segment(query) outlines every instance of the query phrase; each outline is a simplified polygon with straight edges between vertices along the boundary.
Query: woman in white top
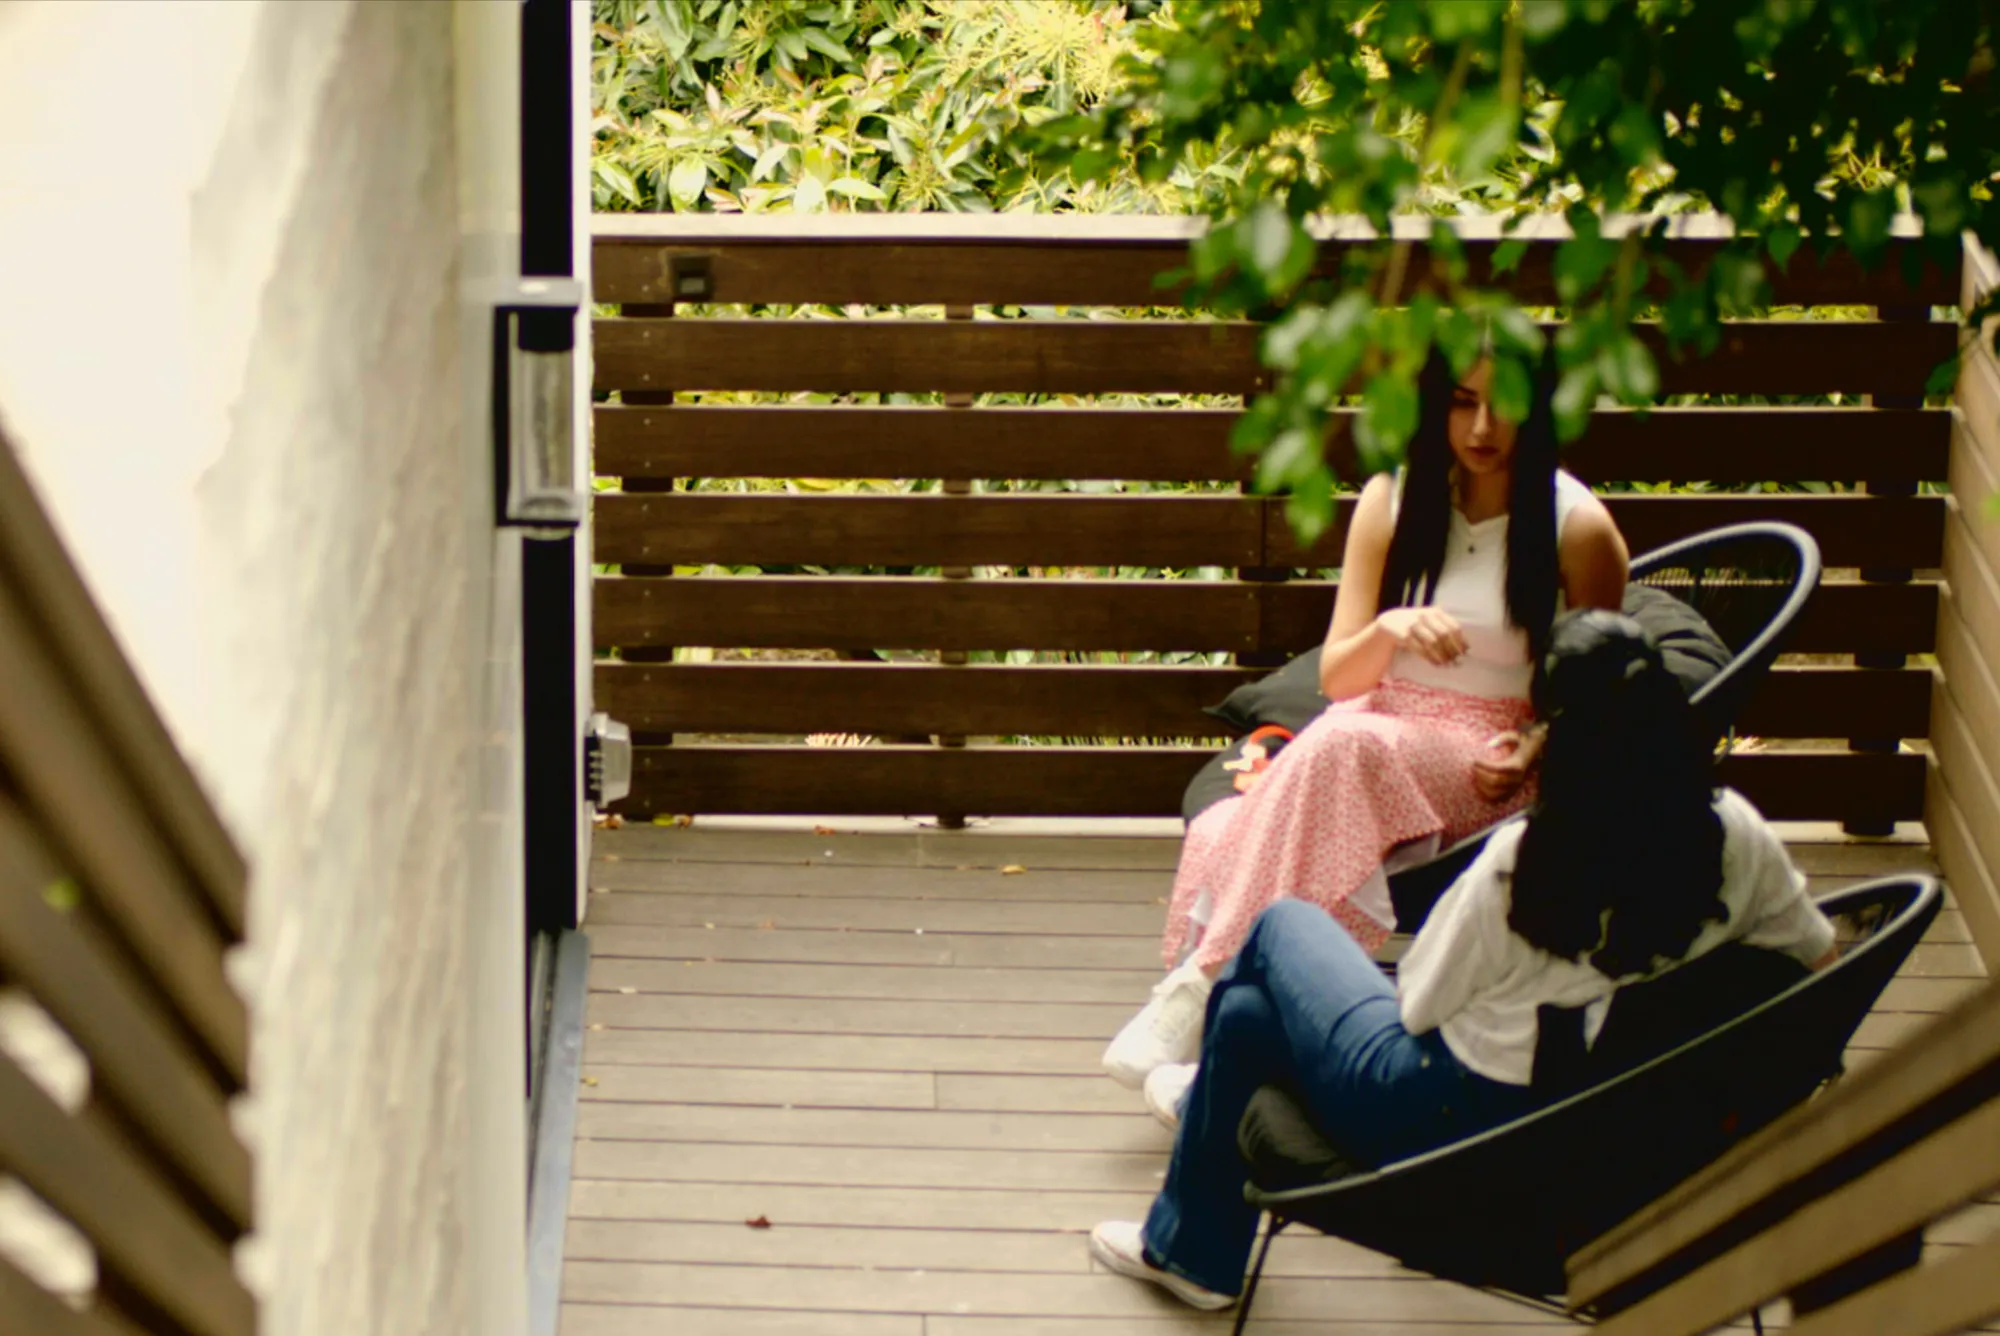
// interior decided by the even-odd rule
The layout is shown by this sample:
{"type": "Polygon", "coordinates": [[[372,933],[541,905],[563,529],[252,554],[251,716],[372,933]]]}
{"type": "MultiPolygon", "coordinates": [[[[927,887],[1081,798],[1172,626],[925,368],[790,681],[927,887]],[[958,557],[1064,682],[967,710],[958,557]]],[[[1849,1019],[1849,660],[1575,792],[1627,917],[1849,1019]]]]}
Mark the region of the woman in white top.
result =
{"type": "Polygon", "coordinates": [[[1107,1050],[1103,1063],[1114,1079],[1136,1088],[1156,1066],[1187,1062],[1199,1047],[1202,1012],[1211,981],[1238,949],[1259,911],[1277,899],[1300,898],[1325,907],[1367,950],[1377,949],[1393,929],[1384,857],[1420,858],[1513,812],[1528,800],[1526,780],[1540,747],[1528,699],[1533,659],[1559,606],[1618,608],[1627,574],[1627,550],[1610,516],[1581,482],[1559,470],[1545,375],[1519,428],[1495,414],[1490,398],[1493,363],[1482,359],[1461,379],[1436,355],[1421,376],[1424,412],[1400,477],[1376,476],[1362,491],[1348,532],[1337,598],[1321,659],[1321,689],[1333,704],[1282,751],[1251,792],[1210,807],[1189,825],[1168,914],[1162,955],[1171,972],[1107,1050]]]}
{"type": "Polygon", "coordinates": [[[1180,1129],[1164,1187],[1145,1222],[1107,1221],[1092,1232],[1092,1251],[1113,1270],[1162,1285],[1195,1307],[1224,1308],[1239,1294],[1258,1215],[1243,1199],[1245,1172],[1236,1144],[1237,1126],[1256,1089],[1279,1082],[1298,1094],[1327,1138],[1356,1164],[1377,1166],[1460,1139],[1529,1112],[1547,1097],[1530,1086],[1540,1005],[1585,1006],[1588,1041],[1616,989],[1734,940],[1782,952],[1816,968],[1833,959],[1833,927],[1812,903],[1782,844],[1746,799],[1713,787],[1709,760],[1694,741],[1685,696],[1635,622],[1618,614],[1586,610],[1559,620],[1534,693],[1549,727],[1538,795],[1526,821],[1501,830],[1435,907],[1391,984],[1350,935],[1314,906],[1290,901],[1269,907],[1215,987],[1201,1062],[1178,1110],[1180,1129]]]}

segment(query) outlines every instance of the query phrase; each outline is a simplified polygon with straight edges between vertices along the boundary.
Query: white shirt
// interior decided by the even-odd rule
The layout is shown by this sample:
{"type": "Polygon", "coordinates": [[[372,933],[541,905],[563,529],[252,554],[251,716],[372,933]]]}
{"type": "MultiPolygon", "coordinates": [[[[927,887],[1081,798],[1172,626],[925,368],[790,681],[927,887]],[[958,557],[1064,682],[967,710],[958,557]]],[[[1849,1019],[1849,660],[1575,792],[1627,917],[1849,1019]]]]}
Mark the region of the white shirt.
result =
{"type": "MultiPolygon", "coordinates": [[[[1454,663],[1437,666],[1412,651],[1400,650],[1394,654],[1384,675],[1489,698],[1527,699],[1533,674],[1528,635],[1508,620],[1506,598],[1508,516],[1502,514],[1473,525],[1455,507],[1451,509],[1444,561],[1429,603],[1459,621],[1467,643],[1467,653],[1454,663]]],[[[1569,515],[1590,493],[1587,486],[1564,470],[1555,473],[1555,517],[1558,542],[1569,515]]],[[[1398,477],[1391,511],[1400,507],[1401,481],[1398,477]]],[[[1563,608],[1562,593],[1558,589],[1557,612],[1563,608]]]]}
{"type": "MultiPolygon", "coordinates": [[[[1585,962],[1562,959],[1532,945],[1508,927],[1511,876],[1525,823],[1513,822],[1496,832],[1478,857],[1439,900],[1398,968],[1398,993],[1404,1026],[1412,1035],[1438,1029],[1454,1055],[1470,1070],[1496,1081],[1525,1086],[1531,1082],[1539,1005],[1585,1006],[1585,1041],[1594,1042],[1616,987],[1648,975],[1614,981],[1585,962]]],[[[1805,893],[1806,880],[1756,809],[1736,791],[1724,789],[1714,804],[1725,834],[1721,898],[1728,914],[1725,922],[1704,924],[1684,959],[1692,959],[1734,940],[1783,952],[1811,965],[1834,945],[1833,927],[1805,893]]]]}

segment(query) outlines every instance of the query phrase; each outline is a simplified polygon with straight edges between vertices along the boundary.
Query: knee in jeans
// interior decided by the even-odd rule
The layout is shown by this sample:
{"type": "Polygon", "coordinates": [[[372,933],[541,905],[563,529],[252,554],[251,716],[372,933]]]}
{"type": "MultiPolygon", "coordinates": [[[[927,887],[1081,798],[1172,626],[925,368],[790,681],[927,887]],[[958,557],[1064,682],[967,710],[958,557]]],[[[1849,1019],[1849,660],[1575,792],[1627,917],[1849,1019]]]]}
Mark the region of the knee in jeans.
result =
{"type": "Polygon", "coordinates": [[[1314,920],[1325,920],[1327,916],[1324,910],[1306,901],[1291,899],[1277,901],[1263,911],[1259,927],[1265,933],[1289,933],[1300,930],[1301,925],[1314,920]]]}

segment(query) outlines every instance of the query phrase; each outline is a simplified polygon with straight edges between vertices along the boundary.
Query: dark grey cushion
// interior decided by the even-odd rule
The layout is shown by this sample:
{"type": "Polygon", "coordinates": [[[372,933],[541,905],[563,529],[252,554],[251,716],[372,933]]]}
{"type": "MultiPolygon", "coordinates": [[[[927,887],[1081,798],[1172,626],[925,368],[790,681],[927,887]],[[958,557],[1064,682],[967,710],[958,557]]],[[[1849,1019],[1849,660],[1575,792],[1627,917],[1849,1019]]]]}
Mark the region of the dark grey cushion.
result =
{"type": "Polygon", "coordinates": [[[1364,1171],[1327,1141],[1306,1112],[1285,1088],[1268,1085],[1255,1092],[1238,1127],[1238,1147],[1251,1181],[1267,1191],[1278,1191],[1335,1181],[1364,1171]]]}

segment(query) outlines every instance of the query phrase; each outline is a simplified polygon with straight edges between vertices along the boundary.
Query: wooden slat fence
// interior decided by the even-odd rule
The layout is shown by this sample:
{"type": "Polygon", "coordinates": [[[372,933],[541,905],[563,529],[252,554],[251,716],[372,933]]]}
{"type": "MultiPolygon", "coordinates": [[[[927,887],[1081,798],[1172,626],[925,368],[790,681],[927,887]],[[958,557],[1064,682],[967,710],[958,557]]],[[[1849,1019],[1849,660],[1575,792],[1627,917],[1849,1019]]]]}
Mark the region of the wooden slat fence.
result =
{"type": "MultiPolygon", "coordinates": [[[[1984,337],[1970,343],[1958,373],[1948,475],[1951,486],[1944,540],[1944,574],[1936,651],[1939,672],[1929,732],[1934,752],[1928,772],[1925,815],[1938,857],[1990,970],[2000,974],[2000,684],[1994,665],[2000,661],[2000,521],[1988,507],[2000,490],[2000,373],[1984,337]]],[[[2000,264],[1977,246],[1967,246],[1964,301],[1971,303],[2000,285],[2000,264]]]]}
{"type": "Polygon", "coordinates": [[[223,954],[243,933],[246,869],[73,570],[6,442],[0,438],[0,982],[10,1005],[0,1031],[0,1171],[28,1188],[50,1212],[5,1231],[29,1251],[0,1258],[0,1330],[48,1336],[253,1336],[257,1308],[232,1269],[231,1245],[251,1227],[251,1159],[229,1124],[228,1102],[245,1087],[248,1057],[247,1011],[223,974],[223,954]]]}
{"type": "MultiPolygon", "coordinates": [[[[1284,523],[1281,500],[1241,496],[1248,466],[1227,447],[1240,397],[1261,385],[1255,326],[1176,311],[1155,277],[1184,263],[1188,219],[871,216],[784,219],[604,216],[596,221],[595,299],[622,312],[595,322],[595,472],[622,481],[596,501],[596,561],[617,571],[596,580],[597,701],[640,734],[631,812],[1154,814],[1177,811],[1180,791],[1218,730],[1199,707],[1323,636],[1344,524],[1303,552],[1284,523]],[[956,665],[939,658],[977,651],[1036,651],[1077,661],[956,665]],[[940,395],[1026,394],[1025,404],[946,409],[940,395]],[[831,749],[798,745],[807,733],[867,734],[879,744],[831,749]],[[1010,481],[960,496],[935,486],[944,478],[1010,481]],[[721,661],[673,661],[689,645],[724,651],[721,661]],[[773,661],[768,651],[813,651],[823,662],[773,661]],[[943,307],[975,307],[977,319],[938,320],[943,307]],[[940,737],[971,737],[965,749],[928,746],[940,737]],[[688,737],[782,738],[689,744],[688,737]]],[[[1780,518],[1816,534],[1831,576],[1792,649],[1833,659],[1781,667],[1741,724],[1766,745],[1728,760],[1729,776],[1776,818],[1836,819],[1871,828],[1924,814],[1926,759],[1903,742],[1928,733],[1930,671],[1906,658],[1935,650],[1948,503],[1922,488],[1950,471],[1953,414],[1922,402],[1924,382],[1954,350],[1954,326],[1928,312],[1958,302],[1960,275],[1927,267],[1912,288],[1896,252],[1876,271],[1799,254],[1775,294],[1810,318],[1736,322],[1713,359],[1662,364],[1667,392],[1711,401],[1601,412],[1566,464],[1593,484],[1705,482],[1724,490],[1671,496],[1614,489],[1609,502],[1637,552],[1724,522],[1780,518]],[[1746,406],[1714,399],[1835,396],[1840,403],[1746,406]],[[1837,494],[1745,489],[1746,484],[1840,483],[1837,494]]],[[[1543,228],[1512,283],[1526,301],[1549,302],[1554,228],[1543,228]]],[[[1714,220],[1689,219],[1669,246],[1695,268],[1720,244],[1714,220]]],[[[1475,273],[1490,262],[1495,234],[1466,237],[1475,273]]],[[[1343,244],[1337,228],[1321,259],[1334,274],[1343,244]]]]}
{"type": "Polygon", "coordinates": [[[1598,1326],[1608,1336],[1697,1336],[1789,1294],[1798,1336],[1949,1336],[2000,1315],[2000,1237],[1975,1237],[1913,1266],[1921,1233],[2000,1187],[2000,984],[1989,983],[1893,1051],[1770,1126],[1570,1259],[1569,1302],[1610,1316],[1598,1326]]]}

